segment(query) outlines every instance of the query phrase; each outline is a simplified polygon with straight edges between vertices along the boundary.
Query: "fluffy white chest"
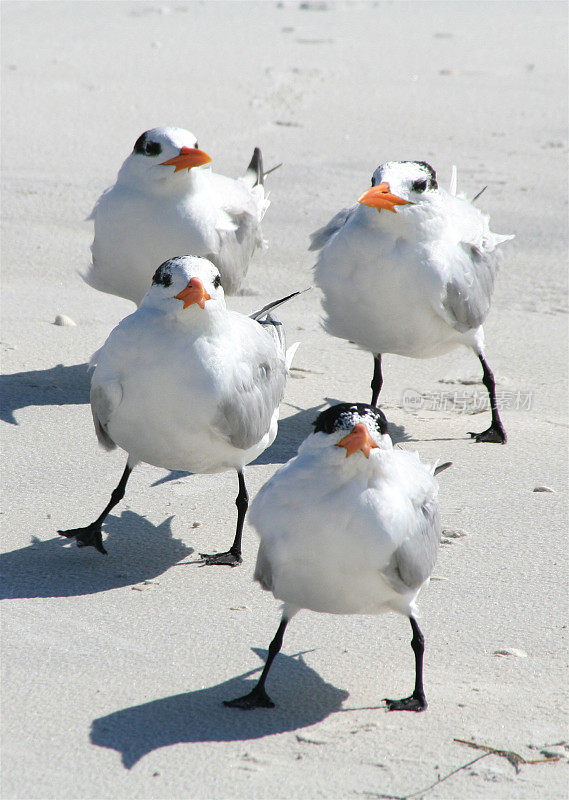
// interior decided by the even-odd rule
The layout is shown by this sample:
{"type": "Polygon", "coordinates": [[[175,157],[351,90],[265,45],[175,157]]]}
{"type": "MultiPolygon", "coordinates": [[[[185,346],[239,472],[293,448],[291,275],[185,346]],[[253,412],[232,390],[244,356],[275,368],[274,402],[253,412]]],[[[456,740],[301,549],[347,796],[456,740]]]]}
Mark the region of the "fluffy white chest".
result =
{"type": "Polygon", "coordinates": [[[227,356],[218,338],[201,337],[196,341],[178,334],[167,336],[168,347],[160,346],[160,331],[149,325],[116,347],[106,358],[104,353],[93,378],[94,382],[110,371],[120,384],[122,396],[107,425],[107,430],[113,441],[136,459],[165,468],[204,472],[220,471],[240,463],[242,455],[216,428],[215,422],[220,398],[224,390],[224,376],[227,371],[227,356]]]}
{"type": "Polygon", "coordinates": [[[153,196],[131,191],[123,187],[114,187],[101,201],[95,216],[95,237],[92,248],[94,263],[93,279],[97,288],[124,296],[139,304],[149,287],[152,274],[156,267],[171,257],[187,254],[205,256],[216,251],[218,244],[216,229],[217,211],[207,191],[175,197],[153,196]]]}
{"type": "MultiPolygon", "coordinates": [[[[404,490],[394,482],[380,478],[371,471],[340,477],[340,470],[299,457],[267,484],[255,500],[250,510],[250,520],[261,534],[260,559],[269,564],[273,593],[280,599],[294,606],[330,613],[382,613],[391,609],[400,610],[409,608],[419,589],[400,594],[386,576],[393,553],[407,532],[413,530],[415,510],[404,490]]],[[[360,452],[349,458],[364,459],[360,452]]],[[[344,459],[344,453],[339,449],[337,459],[344,459]]]]}
{"type": "MultiPolygon", "coordinates": [[[[409,226],[396,228],[393,235],[380,235],[370,226],[363,224],[356,213],[354,221],[350,221],[329,243],[322,252],[316,267],[316,279],[324,294],[323,305],[327,315],[324,326],[332,334],[355,342],[365,349],[375,353],[391,353],[414,357],[426,357],[447,351],[457,346],[462,337],[436,310],[440,305],[444,287],[444,277],[432,256],[432,245],[421,230],[415,231],[409,226]]],[[[377,213],[366,209],[362,214],[377,213]]]]}

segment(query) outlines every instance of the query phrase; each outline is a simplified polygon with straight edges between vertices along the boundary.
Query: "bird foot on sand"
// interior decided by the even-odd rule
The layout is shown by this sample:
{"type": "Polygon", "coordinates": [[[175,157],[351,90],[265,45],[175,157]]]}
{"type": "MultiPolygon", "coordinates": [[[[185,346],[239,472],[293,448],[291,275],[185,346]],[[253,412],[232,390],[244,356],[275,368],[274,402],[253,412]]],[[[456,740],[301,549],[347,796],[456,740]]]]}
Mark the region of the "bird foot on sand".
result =
{"type": "Polygon", "coordinates": [[[76,538],[78,547],[94,546],[101,554],[108,554],[103,544],[102,534],[100,525],[92,525],[86,527],[66,530],[57,530],[58,534],[67,538],[76,538]]]}
{"type": "Polygon", "coordinates": [[[419,712],[424,711],[428,705],[426,700],[424,694],[416,695],[414,694],[408,697],[398,700],[394,700],[383,698],[387,705],[387,710],[390,711],[403,710],[419,712]]]}
{"type": "Polygon", "coordinates": [[[500,443],[505,444],[507,441],[507,437],[504,429],[502,425],[495,426],[491,425],[488,429],[480,433],[468,432],[471,437],[475,439],[476,442],[483,442],[500,443]]]}
{"type": "Polygon", "coordinates": [[[275,704],[266,693],[264,689],[256,687],[247,695],[228,701],[223,701],[223,704],[228,707],[239,708],[246,710],[251,710],[255,708],[273,708],[275,704]]]}
{"type": "Polygon", "coordinates": [[[204,565],[225,565],[233,567],[239,565],[242,561],[241,555],[230,550],[226,552],[214,554],[206,554],[200,553],[200,557],[203,559],[204,565]]]}

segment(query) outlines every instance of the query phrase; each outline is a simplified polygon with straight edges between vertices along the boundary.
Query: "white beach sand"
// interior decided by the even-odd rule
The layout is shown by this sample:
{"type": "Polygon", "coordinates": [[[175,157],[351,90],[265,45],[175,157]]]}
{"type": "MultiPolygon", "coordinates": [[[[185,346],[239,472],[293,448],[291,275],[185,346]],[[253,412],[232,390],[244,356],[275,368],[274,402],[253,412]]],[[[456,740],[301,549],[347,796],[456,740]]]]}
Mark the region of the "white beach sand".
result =
{"type": "MultiPolygon", "coordinates": [[[[517,753],[528,761],[559,753],[559,762],[513,766],[503,757],[491,754],[432,788],[427,798],[564,798],[568,796],[567,657],[567,348],[566,283],[567,185],[567,5],[557,2],[450,2],[178,2],[2,2],[3,313],[2,318],[4,487],[2,577],[2,798],[369,798],[413,795],[488,751],[470,749],[455,738],[517,753]],[[487,396],[482,385],[462,382],[481,373],[475,357],[464,350],[426,362],[386,356],[382,403],[395,438],[429,459],[455,462],[440,478],[443,528],[467,534],[446,537],[432,583],[419,600],[426,641],[425,684],[430,709],[424,714],[386,713],[382,697],[409,694],[414,677],[409,624],[403,617],[336,617],[305,612],[293,619],[267,685],[278,708],[248,713],[222,707],[255,680],[279,620],[278,603],[251,581],[257,545],[253,531],[245,525],[243,565],[237,569],[198,567],[196,553],[226,548],[234,533],[237,478],[231,473],[166,481],[167,472],[143,465],[134,472],[125,500],[105,524],[108,557],[65,543],[55,530],[87,523],[103,508],[124,467],[125,453],[104,454],[96,445],[88,402],[87,360],[133,304],[91,290],[78,275],[88,265],[92,226],[85,219],[143,130],[162,123],[191,128],[219,171],[237,177],[259,144],[267,167],[282,160],[283,167],[268,178],[272,203],[263,226],[270,247],[250,268],[247,295],[229,299],[231,307],[247,311],[312,281],[308,234],[361,194],[379,162],[400,159],[428,160],[445,186],[456,163],[460,188],[470,196],[489,185],[478,205],[490,214],[494,231],[517,234],[503,249],[505,257],[486,330],[488,360],[499,380],[508,445],[473,444],[465,432],[486,428],[490,415],[461,413],[447,398],[474,402],[487,396]],[[411,410],[401,402],[405,389],[432,394],[411,410]],[[52,325],[57,314],[69,315],[76,327],[52,325]]],[[[302,341],[283,404],[279,438],[246,473],[250,496],[292,455],[327,401],[369,401],[372,358],[322,331],[317,289],[281,309],[290,341],[302,341]]]]}

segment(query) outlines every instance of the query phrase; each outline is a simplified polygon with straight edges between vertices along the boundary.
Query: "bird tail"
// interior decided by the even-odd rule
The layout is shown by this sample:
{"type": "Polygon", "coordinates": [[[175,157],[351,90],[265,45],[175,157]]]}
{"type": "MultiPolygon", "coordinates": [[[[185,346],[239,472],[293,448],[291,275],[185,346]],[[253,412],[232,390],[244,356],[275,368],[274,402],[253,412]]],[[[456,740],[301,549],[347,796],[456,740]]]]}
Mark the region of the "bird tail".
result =
{"type": "Polygon", "coordinates": [[[266,176],[280,167],[283,163],[280,163],[265,172],[263,169],[263,161],[261,149],[259,147],[255,147],[252,158],[242,179],[249,188],[252,188],[258,185],[264,186],[264,180],[266,176]]]}
{"type": "Polygon", "coordinates": [[[297,296],[310,290],[313,287],[307,287],[306,289],[297,291],[275,301],[268,303],[259,310],[254,312],[249,315],[251,319],[261,322],[263,317],[268,315],[272,311],[297,296]]]}
{"type": "Polygon", "coordinates": [[[272,337],[279,351],[286,357],[286,337],[284,327],[280,321],[270,313],[266,313],[266,315],[261,319],[256,320],[259,324],[263,326],[272,337]]]}
{"type": "Polygon", "coordinates": [[[243,177],[244,182],[251,188],[258,185],[264,185],[263,164],[262,153],[260,147],[255,147],[251,160],[243,177]]]}
{"type": "Polygon", "coordinates": [[[493,232],[492,234],[494,238],[496,246],[504,242],[515,238],[515,234],[509,235],[504,235],[498,234],[493,232]]]}
{"type": "Polygon", "coordinates": [[[489,187],[486,185],[480,190],[479,190],[477,194],[472,198],[471,203],[477,202],[475,201],[479,199],[479,198],[486,190],[489,187]]]}
{"type": "Polygon", "coordinates": [[[309,290],[311,286],[306,289],[294,292],[284,297],[265,305],[262,309],[252,313],[250,317],[261,325],[266,326],[273,337],[277,346],[284,356],[287,369],[290,368],[293,358],[300,343],[296,343],[292,345],[287,349],[284,327],[280,321],[273,316],[271,312],[281,305],[287,302],[297,296],[309,290]]]}
{"type": "Polygon", "coordinates": [[[457,166],[453,164],[451,172],[451,178],[449,188],[449,195],[455,196],[457,192],[457,166]]]}
{"type": "Polygon", "coordinates": [[[103,345],[102,347],[95,351],[91,357],[89,362],[88,369],[89,370],[94,370],[97,365],[99,357],[100,354],[103,348],[103,345]]]}
{"type": "Polygon", "coordinates": [[[453,462],[445,462],[439,465],[437,464],[436,463],[433,467],[433,475],[437,475],[448,468],[452,466],[453,466],[453,462]]]}
{"type": "Polygon", "coordinates": [[[285,358],[286,365],[287,369],[290,369],[292,362],[297,350],[300,345],[300,342],[296,342],[286,349],[285,358]]]}

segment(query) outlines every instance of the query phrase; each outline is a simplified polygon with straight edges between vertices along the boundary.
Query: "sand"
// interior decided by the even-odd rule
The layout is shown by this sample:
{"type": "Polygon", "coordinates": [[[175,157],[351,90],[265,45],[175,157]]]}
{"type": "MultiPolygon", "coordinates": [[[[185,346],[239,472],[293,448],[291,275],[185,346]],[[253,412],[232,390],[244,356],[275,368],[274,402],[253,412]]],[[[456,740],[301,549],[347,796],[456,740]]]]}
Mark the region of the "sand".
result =
{"type": "MultiPolygon", "coordinates": [[[[566,6],[560,3],[332,3],[3,2],[2,90],[3,237],[3,481],[2,798],[377,798],[567,798],[567,346],[566,341],[567,121],[566,6]],[[278,708],[247,714],[221,706],[256,680],[279,617],[278,603],[251,581],[257,543],[251,527],[244,528],[244,564],[236,570],[198,567],[197,552],[225,549],[234,536],[236,475],[180,477],[145,465],[134,471],[125,500],[105,524],[108,557],[63,542],[55,530],[85,523],[101,510],[125,465],[122,451],[106,454],[96,446],[88,403],[87,360],[133,304],[90,289],[78,274],[88,266],[92,227],[85,219],[143,130],[162,123],[191,128],[221,173],[238,176],[259,144],[267,164],[284,163],[268,180],[272,203],[263,226],[270,248],[252,264],[245,293],[229,303],[244,312],[313,281],[307,235],[360,195],[379,162],[400,159],[428,159],[445,185],[456,163],[460,188],[470,196],[488,186],[478,205],[491,214],[493,230],[517,235],[507,246],[486,330],[488,360],[499,380],[508,445],[474,445],[465,432],[486,427],[489,414],[468,414],[485,394],[475,356],[463,350],[427,362],[387,356],[382,402],[394,436],[428,460],[452,460],[455,466],[441,475],[440,501],[445,535],[433,581],[419,600],[426,640],[425,684],[430,709],[421,715],[386,712],[381,698],[409,693],[414,678],[409,625],[403,617],[337,617],[301,612],[290,625],[267,686],[278,708]],[[557,762],[514,766],[505,757],[457,743],[456,738],[519,754],[526,761],[557,753],[557,762]],[[404,392],[428,396],[411,407],[404,392]],[[67,315],[76,325],[53,325],[57,315],[67,315]]],[[[282,408],[282,425],[274,446],[245,471],[251,497],[308,433],[319,410],[331,401],[369,401],[372,357],[321,330],[319,293],[315,289],[281,310],[290,340],[301,342],[282,408]]]]}

